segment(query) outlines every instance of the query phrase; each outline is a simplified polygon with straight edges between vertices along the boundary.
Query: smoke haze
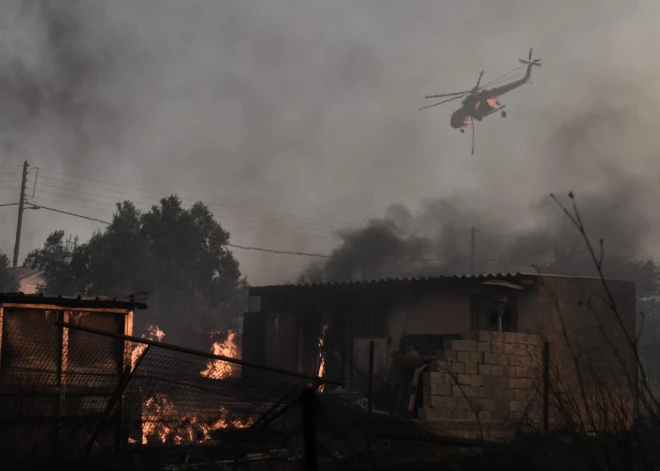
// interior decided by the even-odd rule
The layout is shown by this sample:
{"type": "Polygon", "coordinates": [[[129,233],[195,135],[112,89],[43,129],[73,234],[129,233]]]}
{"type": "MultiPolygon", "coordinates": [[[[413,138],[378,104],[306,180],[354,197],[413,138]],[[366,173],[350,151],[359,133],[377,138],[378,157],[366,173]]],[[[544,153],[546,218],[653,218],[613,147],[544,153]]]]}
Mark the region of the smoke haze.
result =
{"type": "MultiPolygon", "coordinates": [[[[604,237],[611,252],[640,256],[658,252],[658,220],[653,204],[657,198],[660,140],[657,132],[660,86],[652,49],[660,37],[655,23],[660,7],[655,1],[613,1],[467,0],[460,2],[366,0],[361,2],[284,0],[215,2],[198,0],[31,1],[5,0],[0,7],[0,166],[21,163],[124,186],[114,187],[43,172],[39,174],[68,181],[38,180],[34,202],[109,221],[117,198],[134,200],[143,210],[170,192],[209,204],[235,244],[325,254],[340,247],[326,269],[331,277],[421,274],[429,264],[405,259],[441,258],[445,270],[467,271],[471,227],[477,227],[476,248],[481,257],[509,263],[488,262],[484,269],[515,270],[515,266],[552,259],[555,242],[569,236],[565,219],[545,195],[575,192],[593,237],[604,237]],[[505,96],[509,118],[492,117],[477,125],[476,155],[469,155],[469,137],[449,128],[450,104],[418,113],[424,95],[472,88],[482,68],[487,81],[513,68],[531,46],[544,65],[534,70],[533,83],[505,96]],[[361,261],[359,270],[343,263],[358,253],[375,259],[361,261]],[[384,257],[393,261],[371,274],[369,266],[384,257]],[[377,214],[382,218],[355,232],[377,214]],[[150,189],[150,194],[128,188],[150,189]]],[[[252,284],[289,282],[308,266],[308,258],[236,250],[243,271],[252,284]]],[[[47,234],[60,227],[85,238],[100,226],[96,223],[43,211],[28,211],[24,220],[22,255],[42,244],[47,234]]],[[[0,249],[11,254],[15,224],[15,207],[0,208],[0,249]]],[[[16,201],[18,169],[0,167],[0,204],[16,201]]]]}

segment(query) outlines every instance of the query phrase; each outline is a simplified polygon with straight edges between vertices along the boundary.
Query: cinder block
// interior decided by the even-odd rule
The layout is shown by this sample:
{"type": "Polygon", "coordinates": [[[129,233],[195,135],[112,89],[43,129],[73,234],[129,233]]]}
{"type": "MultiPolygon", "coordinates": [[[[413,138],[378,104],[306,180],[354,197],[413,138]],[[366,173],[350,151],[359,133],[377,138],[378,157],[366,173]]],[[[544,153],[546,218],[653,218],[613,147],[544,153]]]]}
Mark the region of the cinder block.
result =
{"type": "Polygon", "coordinates": [[[516,376],[522,378],[527,378],[530,376],[529,373],[529,368],[522,366],[517,366],[516,369],[516,376]]]}
{"type": "Polygon", "coordinates": [[[526,364],[525,358],[523,356],[519,355],[515,355],[511,354],[513,355],[505,355],[509,358],[507,364],[513,366],[522,366],[526,364]]]}
{"type": "Polygon", "coordinates": [[[509,410],[512,412],[516,412],[520,413],[524,412],[527,408],[528,403],[526,402],[528,401],[515,401],[515,400],[509,402],[509,410]]]}
{"type": "Polygon", "coordinates": [[[504,374],[504,367],[500,365],[491,365],[491,374],[494,376],[503,376],[504,374]]]}
{"type": "Polygon", "coordinates": [[[514,332],[503,332],[504,340],[505,343],[517,343],[517,340],[516,336],[514,332]]]}
{"type": "Polygon", "coordinates": [[[513,377],[509,377],[508,380],[508,385],[509,389],[520,389],[522,388],[521,383],[522,379],[513,377]]]}
{"type": "Polygon", "coordinates": [[[428,397],[432,395],[433,395],[433,389],[432,384],[434,383],[426,383],[422,384],[422,392],[424,397],[428,397]]]}
{"type": "Polygon", "coordinates": [[[478,387],[465,385],[453,385],[452,388],[452,395],[456,397],[464,397],[469,399],[474,398],[478,398],[479,394],[478,387]]]}
{"type": "Polygon", "coordinates": [[[479,397],[485,399],[489,399],[491,398],[491,394],[492,388],[484,386],[479,388],[479,397]]]}
{"type": "Polygon", "coordinates": [[[520,388],[523,389],[533,389],[533,384],[531,378],[520,378],[520,388]]]}
{"type": "Polygon", "coordinates": [[[497,343],[504,343],[505,339],[504,332],[491,332],[491,336],[492,342],[497,343]]]}
{"type": "Polygon", "coordinates": [[[493,365],[487,364],[479,364],[478,367],[478,373],[484,375],[492,375],[492,373],[493,365]]]}
{"type": "Polygon", "coordinates": [[[498,409],[498,405],[496,400],[492,399],[483,399],[481,405],[482,410],[493,411],[497,411],[498,409]]]}
{"type": "Polygon", "coordinates": [[[465,363],[453,362],[452,361],[450,365],[451,373],[458,374],[464,374],[465,372],[465,363]]]}
{"type": "Polygon", "coordinates": [[[474,363],[470,362],[465,364],[465,368],[466,374],[478,374],[478,366],[483,366],[476,363],[474,363]]]}
{"type": "Polygon", "coordinates": [[[502,363],[502,354],[490,353],[484,353],[484,362],[485,364],[496,365],[501,365],[502,363]]]}
{"type": "Polygon", "coordinates": [[[514,366],[503,366],[503,375],[509,377],[516,377],[516,367],[514,366]]]}
{"type": "Polygon", "coordinates": [[[504,376],[498,376],[482,375],[483,385],[490,388],[507,388],[509,384],[508,381],[510,380],[504,376]]]}
{"type": "Polygon", "coordinates": [[[470,352],[458,351],[457,354],[457,362],[465,363],[469,361],[470,361],[470,352]]]}
{"type": "Polygon", "coordinates": [[[473,340],[452,340],[450,343],[452,350],[459,352],[476,352],[477,350],[476,344],[477,342],[473,340]]]}
{"type": "Polygon", "coordinates": [[[511,343],[505,343],[504,346],[504,353],[510,355],[519,354],[521,350],[520,349],[518,345],[511,343]]]}
{"type": "MultiPolygon", "coordinates": [[[[505,399],[504,394],[505,390],[498,388],[491,388],[490,391],[490,397],[493,399],[497,400],[501,399],[505,399]]],[[[506,399],[508,400],[508,396],[506,399]]]]}
{"type": "Polygon", "coordinates": [[[427,421],[434,421],[452,419],[452,410],[445,408],[428,408],[424,407],[419,409],[418,416],[420,420],[427,421]]]}
{"type": "Polygon", "coordinates": [[[423,384],[428,384],[436,382],[442,382],[443,380],[443,373],[437,372],[424,372],[422,376],[422,380],[423,384]]]}
{"type": "Polygon", "coordinates": [[[471,374],[473,375],[469,375],[470,385],[474,386],[479,387],[483,386],[483,376],[476,374],[471,374]]]}
{"type": "Polygon", "coordinates": [[[432,383],[433,389],[433,395],[438,396],[447,396],[451,395],[451,385],[447,383],[432,383]]]}
{"type": "Polygon", "coordinates": [[[438,396],[432,396],[431,399],[430,404],[431,408],[435,408],[437,409],[444,408],[445,406],[444,397],[438,396]]]}
{"type": "Polygon", "coordinates": [[[483,358],[484,354],[481,352],[470,352],[469,357],[470,355],[470,362],[477,363],[483,363],[483,358]]]}
{"type": "Polygon", "coordinates": [[[491,342],[478,342],[477,345],[477,351],[479,352],[486,353],[490,353],[491,351],[491,342]]]}
{"type": "Polygon", "coordinates": [[[494,342],[492,343],[491,344],[491,353],[504,353],[504,346],[505,344],[501,342],[494,342]]]}
{"type": "Polygon", "coordinates": [[[451,411],[452,413],[452,418],[456,420],[465,420],[467,415],[467,411],[462,409],[455,409],[451,411]]]}
{"type": "Polygon", "coordinates": [[[527,396],[527,390],[521,389],[517,390],[514,390],[514,396],[515,400],[520,401],[525,401],[528,399],[527,396]]]}
{"type": "Polygon", "coordinates": [[[492,332],[490,331],[476,331],[477,336],[476,340],[479,342],[491,342],[492,340],[492,332]]]}
{"type": "Polygon", "coordinates": [[[479,411],[479,421],[483,424],[489,424],[493,422],[493,418],[490,411],[486,410],[481,410],[483,411],[479,411]]]}
{"type": "Polygon", "coordinates": [[[457,356],[456,352],[450,349],[445,349],[438,352],[438,358],[444,360],[448,362],[453,362],[457,361],[457,356]]]}
{"type": "Polygon", "coordinates": [[[447,396],[443,398],[444,400],[445,407],[449,409],[453,409],[458,408],[458,404],[459,398],[458,398],[454,396],[447,396]]]}
{"type": "Polygon", "coordinates": [[[456,401],[456,409],[466,410],[470,410],[472,406],[471,407],[470,399],[463,396],[457,396],[455,397],[456,401]]]}
{"type": "Polygon", "coordinates": [[[458,374],[457,377],[457,384],[462,385],[471,385],[471,380],[470,375],[464,374],[458,374]]]}

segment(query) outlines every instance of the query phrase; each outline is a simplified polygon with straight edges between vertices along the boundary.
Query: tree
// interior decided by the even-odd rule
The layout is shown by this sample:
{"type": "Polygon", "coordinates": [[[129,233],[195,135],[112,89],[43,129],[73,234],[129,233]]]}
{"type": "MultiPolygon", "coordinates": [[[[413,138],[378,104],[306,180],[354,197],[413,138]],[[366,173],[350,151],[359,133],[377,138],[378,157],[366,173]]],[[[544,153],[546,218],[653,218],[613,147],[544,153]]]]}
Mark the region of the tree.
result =
{"type": "Polygon", "coordinates": [[[0,292],[12,292],[17,290],[19,286],[18,281],[11,271],[10,265],[10,261],[8,256],[2,252],[0,252],[0,292]]]}
{"type": "Polygon", "coordinates": [[[149,293],[149,309],[146,315],[140,312],[136,313],[136,326],[145,324],[139,320],[159,325],[173,342],[186,343],[197,333],[234,327],[238,317],[242,313],[245,300],[244,289],[245,280],[241,279],[238,263],[226,247],[229,235],[214,218],[209,209],[201,202],[185,210],[176,195],[161,200],[160,205],[142,214],[131,202],[119,203],[111,223],[105,231],[95,233],[85,244],[79,244],[77,238],[66,238],[63,231],[56,231],[48,237],[43,247],[30,253],[25,263],[43,269],[46,280],[46,291],[68,294],[85,291],[92,295],[125,295],[141,292],[149,293]]]}

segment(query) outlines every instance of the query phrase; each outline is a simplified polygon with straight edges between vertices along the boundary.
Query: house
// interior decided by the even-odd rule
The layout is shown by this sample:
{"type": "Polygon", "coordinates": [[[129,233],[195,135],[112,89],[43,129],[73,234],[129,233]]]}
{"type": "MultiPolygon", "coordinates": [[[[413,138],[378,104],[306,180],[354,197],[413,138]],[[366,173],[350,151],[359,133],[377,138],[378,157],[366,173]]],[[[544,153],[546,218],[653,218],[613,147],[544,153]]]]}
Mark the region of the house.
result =
{"type": "MultiPolygon", "coordinates": [[[[261,286],[249,288],[249,306],[244,319],[243,358],[247,361],[310,374],[322,373],[328,377],[343,380],[349,389],[366,390],[370,360],[370,345],[373,340],[373,379],[375,387],[394,383],[412,354],[410,348],[431,359],[438,351],[451,350],[451,340],[472,338],[475,332],[510,332],[534,337],[550,345],[553,363],[561,366],[565,378],[573,378],[571,352],[578,350],[591,359],[603,373],[613,376],[617,365],[623,362],[620,369],[635,372],[634,355],[630,351],[613,358],[630,345],[627,339],[634,338],[636,315],[635,285],[631,282],[607,280],[607,292],[601,279],[526,273],[507,273],[459,276],[450,276],[296,285],[261,286]],[[615,313],[606,302],[609,292],[616,307],[615,313]],[[620,351],[612,352],[612,345],[618,346],[620,351]]],[[[405,380],[412,381],[410,367],[405,380]]],[[[412,359],[412,370],[420,363],[412,359]]],[[[497,340],[495,348],[503,348],[497,340]]]]}
{"type": "Polygon", "coordinates": [[[39,269],[35,269],[28,267],[14,267],[9,269],[9,273],[17,279],[19,284],[18,292],[19,291],[25,294],[33,294],[38,292],[40,286],[44,286],[46,282],[44,275],[44,271],[39,269]]]}

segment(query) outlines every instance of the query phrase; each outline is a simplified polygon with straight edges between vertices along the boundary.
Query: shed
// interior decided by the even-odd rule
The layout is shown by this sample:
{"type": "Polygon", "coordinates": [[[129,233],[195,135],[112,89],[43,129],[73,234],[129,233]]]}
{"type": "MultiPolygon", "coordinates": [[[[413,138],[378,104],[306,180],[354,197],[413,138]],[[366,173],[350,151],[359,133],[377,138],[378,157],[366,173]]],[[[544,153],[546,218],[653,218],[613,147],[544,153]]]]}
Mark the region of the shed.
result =
{"type": "Polygon", "coordinates": [[[145,309],[146,305],[129,298],[73,298],[10,293],[0,295],[0,424],[0,463],[43,463],[61,459],[74,461],[89,451],[101,457],[121,447],[123,442],[122,422],[120,414],[106,419],[102,427],[97,427],[122,377],[130,363],[130,355],[123,340],[110,337],[101,339],[64,326],[70,324],[131,336],[133,328],[133,314],[136,309],[145,309]]]}

